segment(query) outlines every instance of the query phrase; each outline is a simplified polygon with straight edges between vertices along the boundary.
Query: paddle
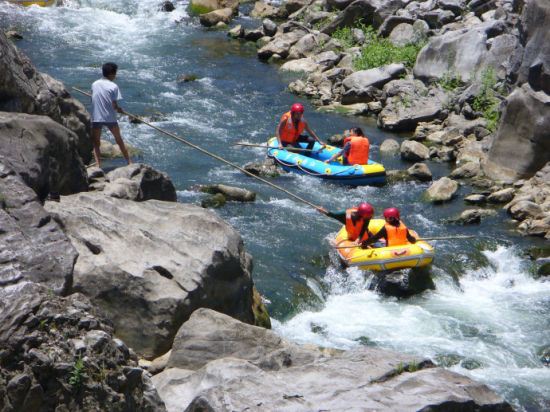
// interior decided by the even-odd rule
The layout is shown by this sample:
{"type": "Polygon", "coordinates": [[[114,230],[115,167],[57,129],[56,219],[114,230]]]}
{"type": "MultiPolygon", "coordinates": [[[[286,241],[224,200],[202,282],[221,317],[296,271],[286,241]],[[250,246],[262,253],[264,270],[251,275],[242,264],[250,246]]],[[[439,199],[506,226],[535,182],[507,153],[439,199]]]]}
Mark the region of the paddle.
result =
{"type": "MultiPolygon", "coordinates": [[[[436,237],[432,237],[418,238],[417,241],[442,240],[459,239],[467,239],[476,237],[473,235],[457,235],[455,236],[436,237]]],[[[333,248],[337,249],[356,248],[361,247],[360,243],[359,245],[340,246],[336,246],[333,248]]]]}
{"type": "MultiPolygon", "coordinates": [[[[235,142],[234,145],[257,147],[258,147],[270,149],[278,149],[278,147],[274,147],[263,145],[256,144],[252,144],[240,142],[235,142]]],[[[283,150],[296,151],[319,152],[323,149],[319,150],[307,149],[292,147],[287,147],[283,150]]]]}

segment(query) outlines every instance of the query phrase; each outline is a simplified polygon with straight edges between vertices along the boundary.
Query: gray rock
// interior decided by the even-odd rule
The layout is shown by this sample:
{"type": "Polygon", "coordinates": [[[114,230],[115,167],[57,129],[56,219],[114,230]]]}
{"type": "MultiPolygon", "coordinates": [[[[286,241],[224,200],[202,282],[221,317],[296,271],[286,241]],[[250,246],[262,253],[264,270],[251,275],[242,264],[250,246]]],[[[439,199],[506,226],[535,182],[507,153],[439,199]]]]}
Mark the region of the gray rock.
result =
{"type": "Polygon", "coordinates": [[[446,177],[443,177],[438,180],[434,182],[426,192],[426,200],[436,203],[450,201],[454,196],[458,188],[458,184],[453,180],[446,177]]]}
{"type": "Polygon", "coordinates": [[[26,282],[33,282],[42,284],[56,294],[64,294],[68,293],[73,281],[73,266],[77,257],[77,253],[59,225],[42,207],[35,192],[27,186],[16,173],[0,161],[0,243],[2,247],[0,251],[0,287],[26,282]]]}
{"type": "Polygon", "coordinates": [[[507,188],[495,192],[490,194],[486,200],[490,203],[507,203],[511,201],[514,197],[515,195],[515,190],[512,188],[507,188]]]}
{"type": "Polygon", "coordinates": [[[410,176],[417,180],[425,182],[426,181],[431,181],[432,179],[432,174],[430,170],[426,164],[424,163],[415,163],[414,165],[410,167],[407,171],[410,176]]]}
{"type": "Polygon", "coordinates": [[[467,162],[458,167],[451,172],[450,177],[456,179],[461,179],[472,178],[481,175],[481,167],[479,162],[467,162]]]}
{"type": "Polygon", "coordinates": [[[395,63],[367,70],[363,70],[355,72],[345,78],[342,83],[344,91],[342,102],[344,104],[363,102],[368,102],[372,100],[370,88],[380,88],[390,81],[405,73],[405,65],[395,63]]]}
{"type": "Polygon", "coordinates": [[[257,52],[259,60],[267,60],[273,56],[273,55],[277,55],[281,58],[286,58],[289,54],[290,48],[301,39],[304,35],[303,31],[298,30],[290,32],[281,34],[274,37],[273,40],[261,48],[257,52]]]}
{"type": "Polygon", "coordinates": [[[509,208],[508,212],[511,214],[514,219],[519,220],[523,220],[529,218],[537,218],[542,217],[543,211],[541,207],[537,204],[533,202],[525,200],[522,200],[517,202],[509,208]]]}
{"type": "Polygon", "coordinates": [[[417,268],[415,269],[410,269],[394,270],[387,273],[385,272],[375,273],[373,277],[369,280],[368,289],[373,290],[383,295],[404,298],[418,294],[429,289],[435,289],[435,285],[431,277],[430,271],[423,268],[417,268]]]}
{"type": "Polygon", "coordinates": [[[482,194],[473,194],[464,198],[465,202],[470,204],[479,205],[485,204],[487,201],[487,196],[486,196],[482,194]]]}
{"type": "Polygon", "coordinates": [[[274,332],[261,327],[253,327],[230,317],[206,308],[202,308],[195,311],[187,322],[183,324],[176,335],[168,363],[166,368],[177,368],[193,370],[198,370],[213,360],[229,357],[247,360],[263,370],[278,370],[291,366],[295,367],[309,363],[321,356],[320,352],[313,352],[282,338],[274,332]]]}
{"type": "Polygon", "coordinates": [[[264,32],[266,36],[273,36],[276,34],[277,30],[277,24],[271,20],[267,18],[262,21],[262,25],[263,31],[264,32]]]}
{"type": "Polygon", "coordinates": [[[218,9],[207,13],[200,14],[199,19],[201,24],[206,27],[209,27],[217,25],[220,22],[227,24],[231,22],[233,14],[233,9],[229,8],[218,9]]]}
{"type": "Polygon", "coordinates": [[[60,221],[79,254],[74,270],[73,290],[86,294],[102,309],[115,326],[117,335],[143,357],[154,358],[170,349],[175,332],[197,307],[211,307],[247,322],[255,322],[252,310],[253,286],[251,275],[251,257],[245,252],[242,238],[216,215],[199,207],[178,203],[153,200],[136,202],[108,197],[97,192],[61,197],[60,203],[48,202],[45,207],[60,221]]]}
{"type": "Polygon", "coordinates": [[[79,154],[87,165],[92,155],[92,143],[90,135],[91,125],[90,117],[83,104],[71,96],[63,84],[50,76],[40,72],[35,68],[30,59],[15,47],[12,42],[7,39],[4,32],[0,29],[0,81],[0,111],[17,112],[47,116],[64,126],[76,134],[75,144],[79,154]]]}
{"type": "Polygon", "coordinates": [[[534,0],[526,2],[521,17],[521,39],[524,46],[523,54],[520,60],[519,69],[514,74],[517,78],[520,85],[526,82],[530,84],[531,88],[536,91],[541,90],[550,96],[550,46],[547,41],[550,35],[550,4],[544,0],[534,0]]]}
{"type": "Polygon", "coordinates": [[[78,138],[73,132],[48,117],[18,113],[0,112],[0,142],[2,149],[0,156],[0,160],[20,175],[25,181],[38,195],[43,201],[49,193],[66,194],[87,190],[87,178],[85,169],[77,148],[78,138]]]}
{"type": "Polygon", "coordinates": [[[165,407],[148,375],[138,368],[133,355],[123,343],[112,338],[113,328],[92,305],[86,297],[80,294],[74,294],[64,298],[51,295],[46,288],[33,283],[25,283],[0,290],[0,341],[2,348],[2,378],[0,385],[2,395],[2,408],[7,411],[55,410],[59,411],[78,410],[122,410],[165,411],[165,407]],[[84,393],[85,399],[82,407],[84,393]]]}
{"type": "Polygon", "coordinates": [[[201,191],[206,193],[213,194],[219,193],[223,194],[226,199],[230,201],[250,202],[254,201],[256,197],[256,193],[252,191],[245,189],[222,184],[216,184],[214,185],[208,185],[201,188],[201,191]]]}
{"type": "Polygon", "coordinates": [[[280,176],[281,172],[280,168],[274,159],[268,158],[261,162],[255,162],[247,164],[244,167],[245,170],[255,175],[266,177],[276,177],[280,176]]]}
{"type": "Polygon", "coordinates": [[[236,25],[236,26],[229,30],[227,35],[233,38],[239,38],[243,37],[244,33],[244,29],[242,25],[236,25]]]}
{"type": "MultiPolygon", "coordinates": [[[[499,23],[494,21],[477,25],[470,29],[452,31],[430,38],[429,42],[419,53],[413,70],[414,76],[422,81],[429,82],[439,80],[445,75],[450,73],[461,78],[466,84],[472,80],[472,74],[479,76],[479,69],[488,66],[490,61],[498,60],[499,64],[511,58],[511,49],[509,55],[497,54],[495,58],[491,58],[489,39],[495,28],[499,23]]],[[[506,48],[501,48],[498,53],[503,53],[506,48]]]]}
{"type": "Polygon", "coordinates": [[[385,139],[380,146],[380,150],[379,148],[380,153],[385,154],[392,154],[398,152],[400,148],[399,144],[396,140],[392,139],[385,139]]]}
{"type": "MultiPolygon", "coordinates": [[[[414,32],[412,25],[415,20],[408,16],[404,16],[392,15],[385,19],[383,23],[379,28],[377,34],[380,37],[388,37],[394,31],[396,27],[401,26],[406,27],[404,26],[410,25],[411,30],[410,32],[412,36],[414,32]]],[[[411,38],[410,42],[414,41],[412,37],[411,38]]]]}
{"type": "Polygon", "coordinates": [[[250,12],[250,16],[254,18],[280,19],[284,18],[288,15],[286,11],[283,7],[276,7],[270,4],[261,1],[257,1],[254,5],[254,9],[250,12]]]}
{"type": "Polygon", "coordinates": [[[513,410],[484,385],[441,368],[434,368],[431,361],[378,348],[362,346],[343,353],[336,352],[333,356],[324,355],[316,348],[299,347],[273,335],[249,326],[235,323],[232,319],[201,309],[192,316],[193,325],[182,327],[181,368],[170,368],[152,378],[169,411],[184,410],[190,411],[209,410],[242,410],[261,403],[261,408],[270,411],[290,410],[294,411],[333,410],[400,410],[405,403],[410,410],[420,410],[429,408],[470,407],[476,408],[493,407],[507,412],[513,410]]]}
{"type": "Polygon", "coordinates": [[[403,160],[411,161],[415,162],[425,160],[429,158],[429,150],[426,146],[421,143],[415,141],[409,140],[404,140],[401,145],[400,150],[400,155],[403,160]]]}
{"type": "Polygon", "coordinates": [[[544,166],[550,157],[550,139],[548,139],[548,130],[550,130],[550,96],[541,91],[536,92],[529,85],[525,84],[511,93],[506,99],[501,108],[502,112],[500,126],[496,132],[487,156],[487,160],[483,165],[485,173],[492,179],[508,182],[521,178],[529,177],[544,166]]]}
{"type": "Polygon", "coordinates": [[[345,8],[342,12],[337,15],[335,19],[322,29],[322,32],[331,36],[338,28],[353,26],[358,19],[360,18],[363,23],[367,25],[372,25],[375,21],[379,23],[374,25],[375,29],[381,24],[383,20],[377,12],[380,2],[379,0],[355,0],[345,8]]]}
{"type": "Polygon", "coordinates": [[[167,174],[156,169],[148,165],[139,163],[133,163],[133,164],[118,168],[111,171],[106,175],[106,179],[110,182],[105,189],[111,196],[116,193],[115,197],[137,201],[141,201],[153,199],[169,201],[177,201],[176,189],[167,174]],[[123,187],[128,186],[127,192],[123,187]],[[112,186],[118,187],[118,189],[112,186]]]}

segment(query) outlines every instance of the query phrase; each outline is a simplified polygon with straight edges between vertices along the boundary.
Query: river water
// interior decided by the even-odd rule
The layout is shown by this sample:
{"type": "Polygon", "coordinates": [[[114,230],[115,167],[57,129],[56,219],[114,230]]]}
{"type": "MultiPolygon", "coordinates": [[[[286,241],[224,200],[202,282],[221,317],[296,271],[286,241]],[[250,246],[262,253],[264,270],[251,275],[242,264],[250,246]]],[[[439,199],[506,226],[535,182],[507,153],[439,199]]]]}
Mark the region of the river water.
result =
{"type": "MultiPolygon", "coordinates": [[[[286,174],[271,181],[308,200],[335,212],[368,200],[378,215],[388,206],[398,206],[405,222],[423,236],[476,235],[476,240],[432,241],[437,257],[431,269],[436,289],[408,299],[385,298],[367,289],[368,276],[355,269],[344,270],[330,261],[326,242],[339,228],[339,224],[276,190],[143,125],[132,124],[126,119],[119,119],[124,140],[144,153],[138,160],[167,172],[177,187],[179,201],[199,204],[203,196],[187,189],[193,184],[224,183],[258,191],[257,201],[250,204],[231,203],[216,212],[242,234],[247,251],[255,258],[254,281],[265,299],[276,331],[292,341],[346,349],[361,344],[371,344],[428,357],[450,369],[483,382],[521,411],[550,410],[550,369],[541,362],[539,352],[550,345],[550,283],[535,279],[531,274],[537,263],[526,254],[530,249],[544,245],[541,240],[524,238],[513,233],[514,226],[500,209],[481,226],[464,227],[450,224],[446,221],[468,207],[461,199],[440,207],[423,203],[421,199],[429,184],[409,182],[376,187],[351,188],[328,184],[306,176],[286,174]]],[[[67,84],[87,90],[99,76],[102,62],[113,61],[119,65],[117,80],[124,97],[122,108],[152,120],[154,124],[239,165],[266,158],[264,149],[233,146],[233,142],[263,143],[274,134],[280,116],[297,100],[306,106],[306,120],[323,140],[352,126],[362,126],[371,141],[371,158],[384,164],[387,170],[410,167],[396,156],[382,157],[377,149],[384,139],[391,136],[377,129],[373,120],[316,112],[310,103],[285,91],[291,76],[278,73],[278,67],[258,61],[255,46],[228,38],[225,32],[201,28],[197,18],[187,14],[187,1],[177,3],[173,13],[158,12],[159,0],[68,0],[64,7],[26,8],[0,3],[0,27],[15,26],[25,39],[16,43],[40,69],[67,84]],[[179,84],[176,79],[183,74],[197,75],[198,81],[179,84]]],[[[435,179],[450,172],[446,165],[428,163],[435,179]]],[[[235,21],[251,28],[259,23],[241,15],[235,21]]],[[[102,164],[107,168],[125,164],[118,160],[102,164]]],[[[463,185],[458,194],[462,196],[472,189],[463,185]]],[[[86,97],[75,96],[87,104],[86,97]]]]}

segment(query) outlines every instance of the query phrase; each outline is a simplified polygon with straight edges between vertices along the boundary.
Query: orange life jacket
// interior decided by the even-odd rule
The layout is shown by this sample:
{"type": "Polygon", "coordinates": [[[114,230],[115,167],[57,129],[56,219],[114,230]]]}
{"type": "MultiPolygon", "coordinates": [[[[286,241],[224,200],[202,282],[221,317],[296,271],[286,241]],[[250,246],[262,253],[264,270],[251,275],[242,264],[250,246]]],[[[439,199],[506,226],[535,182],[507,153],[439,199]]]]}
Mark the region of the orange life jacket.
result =
{"type": "Polygon", "coordinates": [[[298,124],[298,128],[295,128],[292,119],[290,110],[282,116],[281,121],[284,119],[286,122],[280,133],[280,137],[282,142],[291,143],[295,143],[299,136],[303,131],[305,127],[305,122],[302,115],[298,124]]]}
{"type": "Polygon", "coordinates": [[[346,158],[349,164],[355,164],[364,165],[368,164],[368,158],[370,145],[369,141],[366,137],[362,136],[350,136],[344,140],[344,147],[349,141],[351,145],[349,153],[346,158]]]}
{"type": "Polygon", "coordinates": [[[387,222],[385,223],[385,227],[387,235],[387,246],[396,246],[405,245],[409,243],[407,239],[407,234],[408,230],[401,220],[398,227],[392,225],[387,222]]]}
{"type": "Polygon", "coordinates": [[[357,239],[359,243],[369,238],[368,229],[366,229],[361,239],[358,238],[365,222],[365,220],[361,218],[357,219],[354,224],[352,217],[353,213],[357,211],[357,207],[356,207],[346,210],[346,223],[345,225],[349,240],[354,241],[357,239]]]}

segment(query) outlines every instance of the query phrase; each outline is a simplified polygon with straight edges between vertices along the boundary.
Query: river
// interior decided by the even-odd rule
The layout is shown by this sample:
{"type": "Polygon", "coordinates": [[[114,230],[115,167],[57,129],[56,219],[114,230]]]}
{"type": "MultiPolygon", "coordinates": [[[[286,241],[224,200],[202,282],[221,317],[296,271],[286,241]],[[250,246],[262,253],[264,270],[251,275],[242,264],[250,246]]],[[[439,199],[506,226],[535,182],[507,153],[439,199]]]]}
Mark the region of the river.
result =
{"type": "MultiPolygon", "coordinates": [[[[168,173],[177,188],[179,201],[199,204],[203,196],[187,189],[193,184],[224,183],[257,191],[257,201],[249,204],[233,203],[215,211],[242,235],[248,252],[254,257],[254,281],[265,300],[276,331],[292,341],[345,349],[365,343],[428,357],[454,371],[485,383],[519,410],[538,411],[550,409],[550,368],[541,363],[539,351],[550,346],[550,283],[535,279],[531,274],[536,264],[528,255],[528,250],[545,245],[541,240],[521,237],[513,232],[514,225],[500,208],[480,226],[457,226],[446,222],[468,207],[460,198],[472,190],[467,184],[460,187],[458,200],[438,207],[421,201],[428,183],[408,182],[376,187],[352,188],[328,184],[310,177],[285,174],[272,182],[334,212],[369,200],[378,216],[388,206],[398,206],[404,221],[423,236],[476,235],[474,240],[433,241],[437,256],[431,270],[436,289],[408,299],[386,298],[368,290],[365,274],[355,269],[343,270],[329,260],[327,241],[340,224],[274,189],[147,127],[120,120],[123,139],[144,153],[138,160],[168,173]]],[[[87,90],[100,75],[101,63],[114,60],[119,66],[117,80],[124,98],[120,105],[127,111],[152,119],[154,124],[241,166],[265,158],[264,149],[233,146],[233,142],[263,143],[274,134],[279,118],[296,100],[305,105],[307,121],[323,140],[352,126],[361,126],[371,140],[371,158],[384,164],[387,170],[410,167],[396,156],[382,157],[377,149],[384,139],[392,136],[377,129],[372,119],[320,113],[307,101],[287,93],[286,86],[293,76],[278,73],[278,66],[258,61],[255,46],[228,38],[225,31],[207,30],[187,10],[187,1],[174,3],[177,9],[171,13],[158,12],[160,0],[68,0],[64,7],[24,8],[0,2],[0,23],[3,29],[13,25],[25,38],[16,43],[40,69],[67,84],[87,90]],[[178,77],[185,74],[197,75],[197,81],[178,84],[178,77]]],[[[427,162],[435,179],[449,173],[448,165],[427,162]]],[[[235,21],[251,27],[258,23],[242,14],[235,21]]],[[[102,164],[108,168],[123,165],[125,161],[117,160],[102,164]]],[[[75,96],[87,104],[85,96],[75,96]]]]}

